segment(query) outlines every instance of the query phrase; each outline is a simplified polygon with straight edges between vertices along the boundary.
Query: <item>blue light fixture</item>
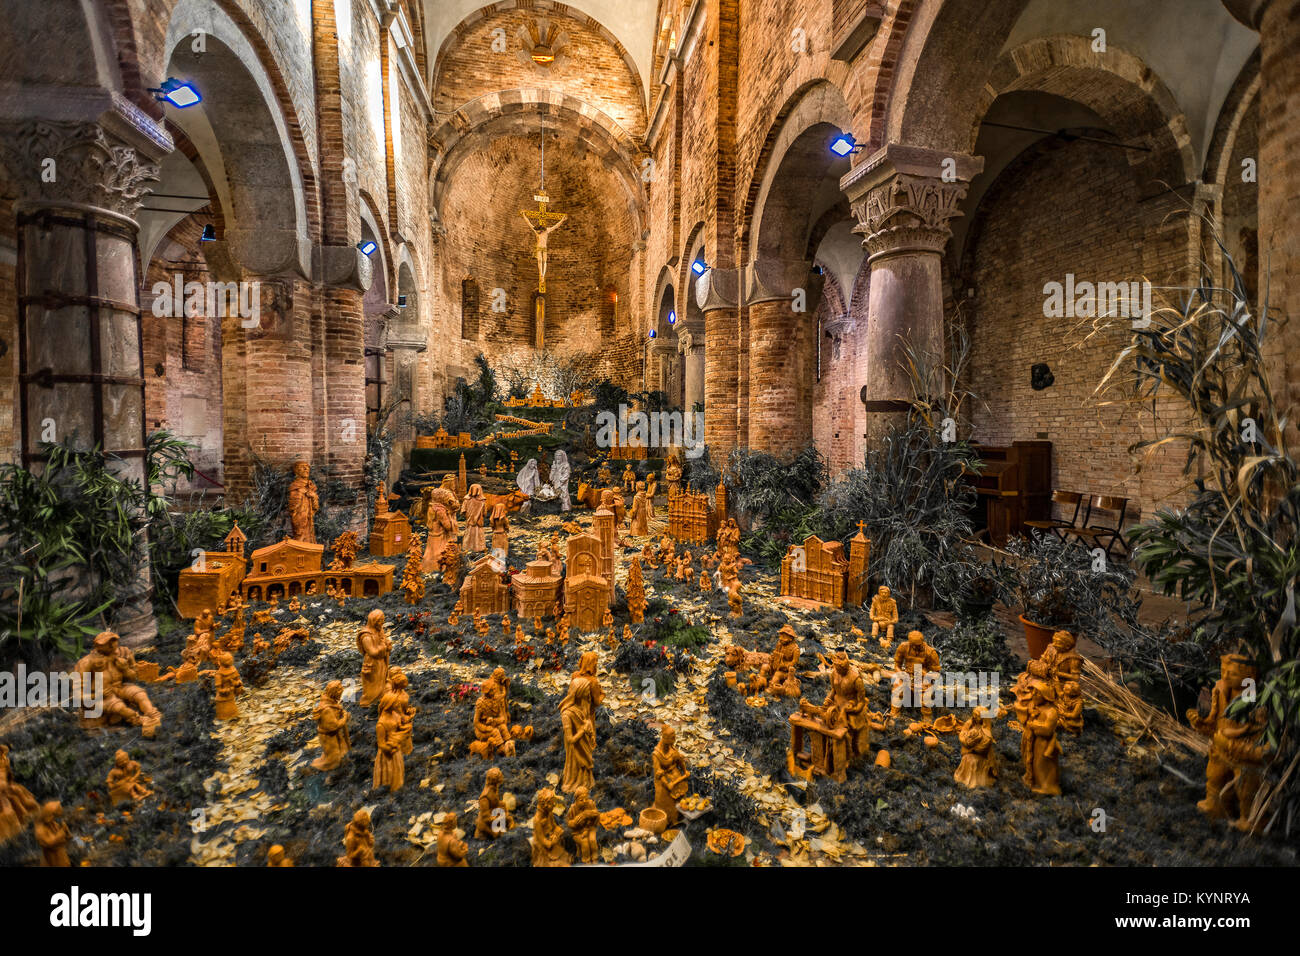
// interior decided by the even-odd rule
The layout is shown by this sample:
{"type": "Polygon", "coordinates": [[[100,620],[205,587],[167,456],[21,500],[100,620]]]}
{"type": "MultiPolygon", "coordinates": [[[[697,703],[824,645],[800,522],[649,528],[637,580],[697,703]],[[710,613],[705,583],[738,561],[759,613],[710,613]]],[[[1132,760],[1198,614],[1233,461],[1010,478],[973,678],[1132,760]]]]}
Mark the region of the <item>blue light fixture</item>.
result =
{"type": "Polygon", "coordinates": [[[209,223],[204,226],[202,233],[200,237],[200,241],[204,242],[215,241],[216,239],[214,224],[209,223]]]}
{"type": "Polygon", "coordinates": [[[692,264],[691,268],[695,273],[697,275],[701,275],[708,270],[708,266],[702,258],[697,258],[692,264]]]}
{"type": "Polygon", "coordinates": [[[150,92],[157,94],[155,98],[160,101],[165,101],[178,108],[186,108],[197,104],[202,101],[202,97],[193,85],[169,76],[159,88],[151,88],[150,92]]]}
{"type": "Polygon", "coordinates": [[[372,240],[364,240],[356,243],[356,248],[368,257],[373,255],[377,248],[376,242],[372,240]]]}
{"type": "Polygon", "coordinates": [[[648,334],[649,338],[653,339],[657,337],[657,333],[655,329],[650,329],[648,334]]]}
{"type": "Polygon", "coordinates": [[[669,325],[675,325],[677,318],[675,311],[670,311],[668,318],[669,325]]]}
{"type": "Polygon", "coordinates": [[[845,132],[841,132],[841,134],[831,141],[829,148],[832,152],[841,157],[844,157],[856,152],[860,151],[863,147],[857,143],[854,137],[849,133],[845,132]]]}

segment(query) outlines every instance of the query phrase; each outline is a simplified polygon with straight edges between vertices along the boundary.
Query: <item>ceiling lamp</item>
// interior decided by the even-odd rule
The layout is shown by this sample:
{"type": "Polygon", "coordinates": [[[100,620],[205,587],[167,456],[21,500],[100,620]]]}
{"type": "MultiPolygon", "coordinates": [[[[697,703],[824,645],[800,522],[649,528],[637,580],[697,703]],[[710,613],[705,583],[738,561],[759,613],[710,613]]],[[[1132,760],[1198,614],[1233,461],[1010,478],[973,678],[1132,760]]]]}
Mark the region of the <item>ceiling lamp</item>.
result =
{"type": "Polygon", "coordinates": [[[159,101],[165,101],[178,108],[186,108],[201,102],[202,98],[196,89],[191,84],[170,77],[158,88],[152,88],[148,91],[158,94],[154,97],[159,101]]]}

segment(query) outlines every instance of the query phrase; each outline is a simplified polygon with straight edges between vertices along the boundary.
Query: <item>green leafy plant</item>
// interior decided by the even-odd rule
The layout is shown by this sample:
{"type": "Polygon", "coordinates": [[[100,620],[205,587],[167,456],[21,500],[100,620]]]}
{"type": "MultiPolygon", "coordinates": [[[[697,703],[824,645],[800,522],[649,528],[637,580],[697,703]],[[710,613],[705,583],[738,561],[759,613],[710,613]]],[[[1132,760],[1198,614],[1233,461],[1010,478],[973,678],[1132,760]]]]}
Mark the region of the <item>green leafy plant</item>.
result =
{"type": "Polygon", "coordinates": [[[1242,275],[1224,249],[1229,282],[1225,288],[1206,280],[1185,292],[1182,302],[1155,310],[1147,327],[1135,329],[1097,389],[1103,401],[1123,404],[1150,415],[1158,434],[1134,445],[1132,450],[1151,452],[1172,444],[1186,447],[1183,470],[1189,481],[1189,500],[1180,508],[1165,507],[1131,532],[1136,561],[1156,589],[1197,605],[1198,639],[1216,650],[1240,646],[1259,668],[1261,681],[1257,702],[1267,715],[1266,739],[1277,755],[1277,766],[1288,766],[1257,805],[1256,824],[1268,828],[1280,815],[1289,825],[1300,805],[1300,776],[1294,772],[1300,729],[1300,631],[1297,621],[1296,588],[1300,573],[1300,466],[1288,442],[1288,421],[1272,390],[1266,346],[1271,327],[1267,301],[1253,308],[1242,275]],[[1158,400],[1174,400],[1185,414],[1173,418],[1148,412],[1158,400]]]}

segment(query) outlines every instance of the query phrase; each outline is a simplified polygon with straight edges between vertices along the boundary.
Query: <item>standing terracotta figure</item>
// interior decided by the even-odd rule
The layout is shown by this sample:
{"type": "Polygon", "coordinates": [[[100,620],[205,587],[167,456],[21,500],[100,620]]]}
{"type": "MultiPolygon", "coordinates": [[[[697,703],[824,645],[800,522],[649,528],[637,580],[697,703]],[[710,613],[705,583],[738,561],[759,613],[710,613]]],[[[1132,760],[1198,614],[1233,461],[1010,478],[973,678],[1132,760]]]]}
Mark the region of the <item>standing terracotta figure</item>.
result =
{"type": "Polygon", "coordinates": [[[1053,681],[1059,694],[1065,681],[1077,681],[1082,671],[1083,658],[1075,650],[1076,639],[1070,632],[1062,630],[1054,633],[1051,643],[1044,651],[1040,658],[1046,666],[1049,679],[1053,681]]]}
{"type": "Polygon", "coordinates": [[[205,608],[196,619],[194,624],[193,631],[195,635],[207,634],[210,642],[215,632],[216,625],[214,613],[211,608],[205,608]]]}
{"type": "Polygon", "coordinates": [[[374,855],[374,838],[370,816],[367,810],[362,809],[357,811],[346,828],[344,842],[345,854],[337,859],[337,867],[375,867],[379,865],[374,855]]]}
{"type": "Polygon", "coordinates": [[[923,718],[928,719],[933,712],[924,693],[928,682],[941,666],[938,654],[924,639],[921,631],[911,631],[895,653],[893,662],[895,673],[891,697],[891,715],[898,716],[902,707],[920,707],[923,718]]]}
{"type": "Polygon", "coordinates": [[[648,513],[647,498],[644,482],[637,482],[632,508],[629,533],[636,536],[643,536],[649,534],[648,525],[648,513]]]}
{"type": "Polygon", "coordinates": [[[446,812],[443,816],[440,826],[440,831],[437,843],[437,854],[436,859],[438,867],[468,867],[468,845],[461,839],[457,837],[457,815],[453,812],[446,812]]]}
{"type": "Polygon", "coordinates": [[[673,827],[679,819],[677,801],[686,796],[689,786],[689,771],[683,756],[675,745],[675,729],[670,725],[664,724],[661,730],[661,737],[653,753],[653,767],[655,798],[655,807],[663,811],[667,818],[667,827],[673,827]]]}
{"type": "Polygon", "coordinates": [[[578,669],[572,677],[567,695],[559,705],[565,745],[565,762],[561,790],[570,794],[582,785],[590,789],[594,784],[595,710],[603,701],[604,693],[596,675],[598,652],[589,651],[582,654],[578,669]]]}
{"type": "Polygon", "coordinates": [[[565,847],[563,829],[555,818],[554,811],[556,800],[554,790],[544,789],[537,794],[537,807],[533,819],[532,854],[532,866],[537,867],[568,867],[571,862],[571,856],[565,847]]]}
{"type": "Polygon", "coordinates": [[[377,752],[374,764],[372,786],[376,789],[387,786],[391,792],[399,790],[404,786],[405,766],[405,754],[412,750],[411,731],[412,709],[406,706],[405,677],[400,670],[393,669],[394,683],[381,699],[379,716],[376,727],[377,752]]]}
{"type": "Polygon", "coordinates": [[[865,682],[857,668],[851,664],[846,653],[840,650],[833,655],[829,690],[823,706],[836,705],[842,710],[849,733],[849,752],[851,760],[866,755],[869,746],[870,729],[865,682]]]}
{"type": "MultiPolygon", "coordinates": [[[[92,651],[78,662],[75,669],[81,676],[83,687],[95,687],[96,674],[102,674],[102,723],[108,724],[125,723],[140,727],[143,737],[152,738],[161,722],[161,713],[154,707],[144,689],[131,682],[136,678],[134,654],[128,649],[120,647],[118,634],[105,630],[95,637],[92,651]]],[[[83,720],[101,722],[99,718],[87,711],[83,711],[83,720]]]]}
{"type": "Polygon", "coordinates": [[[486,551],[486,538],[484,530],[484,521],[487,510],[487,503],[481,485],[475,484],[470,487],[467,497],[462,501],[461,510],[465,517],[465,528],[462,540],[462,549],[467,552],[486,551]]]}
{"type": "Polygon", "coordinates": [[[770,655],[767,671],[764,675],[768,692],[774,696],[794,698],[799,696],[801,688],[797,675],[798,662],[801,652],[793,628],[788,623],[780,629],[777,643],[770,655]]]}
{"type": "Polygon", "coordinates": [[[493,553],[502,556],[503,560],[508,559],[509,549],[509,511],[507,503],[499,499],[492,507],[490,515],[490,521],[492,532],[491,548],[493,553]]]}
{"type": "Polygon", "coordinates": [[[727,592],[728,596],[729,618],[736,619],[742,618],[744,613],[743,608],[742,590],[738,581],[727,592]]]}
{"type": "Polygon", "coordinates": [[[976,707],[959,732],[962,757],[953,779],[969,788],[978,788],[992,786],[997,776],[997,756],[991,724],[983,707],[976,707]]]}
{"type": "Polygon", "coordinates": [[[595,802],[590,798],[588,787],[579,787],[574,794],[574,800],[568,811],[566,818],[570,832],[574,840],[580,860],[584,863],[590,863],[596,860],[598,851],[597,840],[597,827],[600,814],[595,802]]]}
{"type": "Polygon", "coordinates": [[[35,799],[27,789],[13,780],[8,745],[0,744],[0,846],[22,831],[28,818],[38,810],[38,805],[35,799]]]}
{"type": "Polygon", "coordinates": [[[360,706],[367,707],[380,698],[385,690],[388,678],[389,660],[392,644],[384,632],[385,616],[381,609],[374,609],[368,614],[366,627],[357,633],[357,646],[363,657],[361,672],[362,690],[360,706]]]}
{"type": "Polygon", "coordinates": [[[433,573],[438,570],[443,553],[450,544],[457,541],[458,527],[455,515],[458,507],[454,497],[448,489],[442,487],[433,490],[428,511],[425,516],[428,532],[422,569],[426,573],[433,573]]]}
{"type": "Polygon", "coordinates": [[[476,839],[494,840],[499,836],[515,826],[514,818],[508,813],[500,793],[503,776],[499,768],[493,767],[487,771],[484,787],[480,795],[474,835],[476,839]]]}
{"type": "Polygon", "coordinates": [[[870,611],[870,616],[872,623],[871,635],[873,639],[878,638],[882,627],[886,629],[886,636],[882,645],[886,648],[893,644],[895,633],[895,627],[899,619],[899,615],[896,600],[891,597],[890,588],[881,585],[876,596],[872,600],[870,611]]]}
{"type": "Polygon", "coordinates": [[[664,473],[665,480],[667,484],[667,494],[670,501],[681,492],[682,467],[675,456],[670,458],[666,465],[664,473]]]}
{"type": "Polygon", "coordinates": [[[42,806],[34,827],[34,834],[42,853],[42,865],[46,867],[70,867],[71,863],[67,855],[66,846],[71,837],[69,829],[62,819],[62,807],[58,801],[49,801],[42,806]]]}
{"type": "Polygon", "coordinates": [[[655,499],[657,494],[658,484],[655,472],[649,472],[646,481],[646,490],[648,510],[653,516],[655,505],[655,499]]]}
{"type": "Polygon", "coordinates": [[[130,758],[125,750],[117,750],[115,756],[114,765],[107,777],[106,784],[113,807],[123,803],[132,803],[150,796],[154,792],[145,785],[146,779],[142,772],[140,764],[130,758]]]}
{"type": "Polygon", "coordinates": [[[222,652],[218,659],[219,666],[216,671],[204,671],[214,675],[214,694],[215,716],[217,720],[233,720],[239,717],[237,697],[244,689],[240,675],[234,665],[234,656],[227,652],[222,652]]]}
{"type": "Polygon", "coordinates": [[[317,543],[315,535],[314,518],[319,509],[319,499],[316,485],[310,478],[310,465],[306,462],[298,462],[293,467],[294,479],[289,486],[288,499],[288,507],[293,539],[311,544],[317,543]]]}
{"type": "Polygon", "coordinates": [[[318,771],[329,771],[337,768],[350,748],[350,734],[347,726],[350,716],[341,703],[343,685],[341,681],[335,680],[328,683],[313,714],[317,723],[318,739],[323,753],[311,763],[318,771]]]}
{"type": "Polygon", "coordinates": [[[1023,729],[1021,752],[1025,770],[1022,780],[1034,793],[1045,795],[1057,795],[1061,794],[1059,763],[1061,750],[1057,737],[1058,713],[1055,707],[1055,690],[1050,683],[1036,679],[1031,684],[1033,691],[1028,719],[1023,729]]]}
{"type": "Polygon", "coordinates": [[[1249,828],[1256,795],[1263,781],[1263,770],[1270,751],[1261,739],[1265,723],[1265,712],[1258,707],[1232,718],[1226,716],[1229,707],[1245,690],[1245,681],[1257,679],[1257,670],[1247,657],[1236,654],[1221,655],[1221,676],[1213,687],[1209,712],[1204,718],[1194,709],[1186,711],[1189,721],[1194,729],[1212,739],[1206,767],[1206,796],[1196,806],[1211,818],[1233,818],[1235,827],[1244,830],[1249,828]]]}

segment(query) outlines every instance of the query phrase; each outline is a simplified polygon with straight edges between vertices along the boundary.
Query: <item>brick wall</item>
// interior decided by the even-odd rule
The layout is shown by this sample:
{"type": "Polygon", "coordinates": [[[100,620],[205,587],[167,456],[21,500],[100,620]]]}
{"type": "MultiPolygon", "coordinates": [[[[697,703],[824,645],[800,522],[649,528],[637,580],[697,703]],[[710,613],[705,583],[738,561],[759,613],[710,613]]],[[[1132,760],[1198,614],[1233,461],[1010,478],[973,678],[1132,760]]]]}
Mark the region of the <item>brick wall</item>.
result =
{"type": "Polygon", "coordinates": [[[1146,512],[1178,492],[1180,456],[1175,450],[1161,455],[1136,476],[1128,445],[1152,433],[1131,410],[1098,406],[1092,395],[1117,353],[1129,340],[1128,322],[1120,321],[1095,334],[1092,319],[1045,318],[1043,286],[1051,281],[1064,283],[1069,272],[1079,281],[1130,281],[1149,274],[1156,283],[1177,277],[1158,275],[1142,252],[1148,238],[1136,182],[1122,152],[1096,144],[1047,140],[1033,147],[1007,167],[982,200],[968,248],[968,278],[977,295],[967,302],[973,349],[968,386],[977,395],[973,406],[974,438],[992,445],[1044,438],[1053,442],[1053,483],[1056,488],[1129,497],[1146,512]],[[1030,388],[1032,364],[1048,362],[1056,382],[1041,392],[1030,388]]]}

